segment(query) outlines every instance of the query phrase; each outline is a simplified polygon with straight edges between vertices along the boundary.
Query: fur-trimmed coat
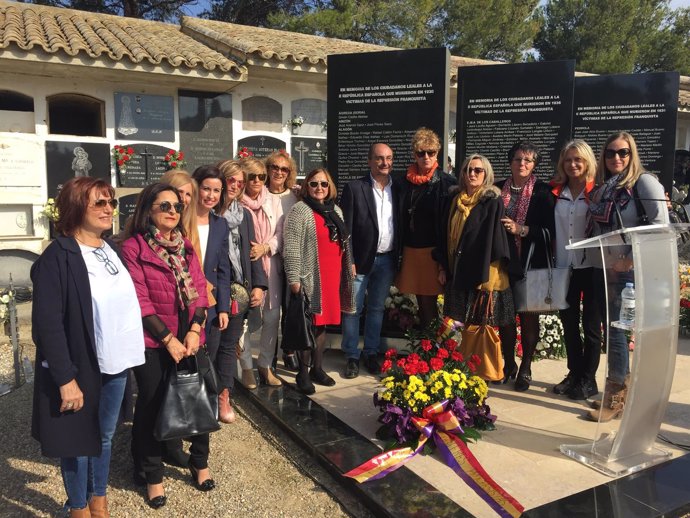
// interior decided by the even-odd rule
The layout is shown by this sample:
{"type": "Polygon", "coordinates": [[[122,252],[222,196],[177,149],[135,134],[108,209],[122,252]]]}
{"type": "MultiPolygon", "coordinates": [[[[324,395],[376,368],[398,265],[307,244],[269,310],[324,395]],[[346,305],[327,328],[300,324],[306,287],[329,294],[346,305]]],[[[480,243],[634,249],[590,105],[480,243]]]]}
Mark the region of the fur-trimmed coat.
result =
{"type": "MultiPolygon", "coordinates": [[[[312,209],[302,201],[294,205],[286,216],[283,237],[284,246],[283,251],[284,266],[288,285],[296,283],[300,283],[310,302],[312,314],[321,314],[321,279],[318,258],[318,248],[315,221],[312,209]]],[[[352,268],[351,238],[347,237],[343,244],[342,266],[340,285],[340,299],[342,312],[351,314],[355,314],[355,302],[353,285],[354,279],[352,268]]],[[[343,214],[340,208],[335,206],[336,213],[342,218],[343,214]]]]}

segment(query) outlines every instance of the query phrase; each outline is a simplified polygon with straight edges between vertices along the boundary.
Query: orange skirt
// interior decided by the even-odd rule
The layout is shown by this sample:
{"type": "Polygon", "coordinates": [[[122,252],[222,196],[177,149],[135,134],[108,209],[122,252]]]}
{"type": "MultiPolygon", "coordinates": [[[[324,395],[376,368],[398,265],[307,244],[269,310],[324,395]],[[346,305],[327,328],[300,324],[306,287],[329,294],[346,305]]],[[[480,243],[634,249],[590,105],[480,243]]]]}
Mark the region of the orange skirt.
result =
{"type": "Polygon", "coordinates": [[[443,293],[443,288],[438,281],[438,263],[432,259],[431,252],[433,248],[416,248],[404,247],[403,251],[401,267],[394,284],[400,292],[418,295],[427,295],[431,296],[443,293]]]}

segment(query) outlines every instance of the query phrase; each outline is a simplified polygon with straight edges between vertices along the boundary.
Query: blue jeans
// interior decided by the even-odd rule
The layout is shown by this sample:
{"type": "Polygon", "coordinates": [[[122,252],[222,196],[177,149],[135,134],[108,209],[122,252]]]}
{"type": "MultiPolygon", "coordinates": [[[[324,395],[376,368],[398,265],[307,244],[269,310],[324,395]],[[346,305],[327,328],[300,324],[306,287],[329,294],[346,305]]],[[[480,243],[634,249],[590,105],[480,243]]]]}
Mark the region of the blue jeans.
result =
{"type": "MultiPolygon", "coordinates": [[[[630,373],[629,364],[629,345],[624,330],[609,325],[608,330],[607,359],[608,359],[607,370],[607,377],[618,384],[623,384],[626,376],[630,373]]],[[[619,319],[621,304],[621,293],[627,282],[634,282],[634,272],[615,272],[610,269],[607,272],[608,305],[609,317],[610,321],[615,321],[619,319]]]]}
{"type": "Polygon", "coordinates": [[[99,423],[101,435],[101,454],[97,457],[77,457],[61,458],[61,472],[68,499],[66,504],[67,508],[81,509],[86,507],[90,495],[105,496],[109,475],[112,438],[116,428],[127,380],[128,369],[118,374],[113,375],[101,374],[102,384],[99,405],[99,423]]]}
{"type": "Polygon", "coordinates": [[[364,305],[365,295],[367,296],[367,309],[365,323],[363,355],[376,355],[379,351],[381,330],[385,308],[384,304],[395,276],[395,253],[389,253],[376,256],[371,271],[367,274],[356,274],[353,288],[355,293],[356,315],[342,314],[342,331],[343,335],[341,347],[347,359],[359,359],[360,353],[358,349],[360,316],[364,305]]]}

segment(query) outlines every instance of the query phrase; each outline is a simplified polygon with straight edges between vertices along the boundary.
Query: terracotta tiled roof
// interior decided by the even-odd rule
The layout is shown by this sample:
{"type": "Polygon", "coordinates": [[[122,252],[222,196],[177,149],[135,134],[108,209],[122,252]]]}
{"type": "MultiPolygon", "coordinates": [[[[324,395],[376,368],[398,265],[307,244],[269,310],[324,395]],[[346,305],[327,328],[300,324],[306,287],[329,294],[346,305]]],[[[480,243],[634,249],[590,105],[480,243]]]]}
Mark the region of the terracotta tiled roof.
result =
{"type": "Polygon", "coordinates": [[[15,46],[28,51],[39,48],[51,54],[65,53],[70,56],[86,55],[92,58],[105,57],[115,61],[128,60],[136,64],[147,62],[157,66],[165,62],[176,68],[183,67],[191,69],[217,70],[230,73],[240,79],[247,70],[216,51],[182,33],[179,26],[124,17],[0,0],[0,56],[3,49],[15,46]]]}

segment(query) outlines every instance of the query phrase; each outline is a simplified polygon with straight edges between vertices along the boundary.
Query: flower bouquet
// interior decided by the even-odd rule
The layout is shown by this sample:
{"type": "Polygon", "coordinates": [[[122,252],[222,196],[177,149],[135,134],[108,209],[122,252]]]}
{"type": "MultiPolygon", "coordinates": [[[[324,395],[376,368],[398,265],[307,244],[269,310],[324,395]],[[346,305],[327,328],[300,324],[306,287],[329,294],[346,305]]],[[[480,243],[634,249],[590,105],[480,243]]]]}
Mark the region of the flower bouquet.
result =
{"type": "Polygon", "coordinates": [[[112,151],[112,155],[115,162],[117,168],[120,173],[124,173],[126,170],[127,162],[129,162],[134,154],[134,149],[131,147],[125,147],[118,145],[114,145],[112,151]]]}
{"type": "Polygon", "coordinates": [[[246,147],[243,147],[243,148],[239,150],[236,156],[236,159],[241,159],[251,157],[255,154],[246,147]]]}
{"type": "Polygon", "coordinates": [[[566,355],[566,351],[563,337],[564,333],[562,323],[558,315],[552,314],[548,314],[539,316],[539,342],[537,343],[534,360],[545,359],[553,359],[564,358],[566,355]]]}
{"type": "Polygon", "coordinates": [[[303,116],[298,115],[294,115],[289,119],[288,119],[287,123],[294,128],[298,128],[302,126],[304,124],[305,120],[303,116]]]}
{"type": "Polygon", "coordinates": [[[46,202],[41,211],[41,214],[45,216],[49,221],[54,222],[58,220],[59,216],[59,212],[55,204],[55,198],[48,198],[47,202],[46,202]]]}
{"type": "Polygon", "coordinates": [[[690,264],[682,263],[679,266],[680,298],[680,309],[679,326],[682,332],[690,332],[690,264]]]}
{"type": "Polygon", "coordinates": [[[518,502],[493,481],[465,444],[480,438],[479,430],[492,430],[496,419],[485,402],[488,392],[487,382],[473,374],[480,361],[478,357],[465,358],[458,350],[457,334],[458,324],[450,318],[435,321],[422,333],[409,333],[409,352],[405,355],[390,348],[382,367],[383,377],[380,391],[374,394],[374,403],[382,412],[379,420],[382,424],[376,436],[388,441],[386,451],[344,474],[360,482],[379,479],[400,467],[419,453],[425,454],[437,450],[445,463],[501,516],[519,516],[523,509],[518,502]]]}
{"type": "Polygon", "coordinates": [[[394,323],[403,331],[407,331],[418,322],[418,307],[415,295],[403,294],[394,286],[390,286],[389,295],[384,301],[385,313],[386,319],[390,322],[394,323]]]}
{"type": "Polygon", "coordinates": [[[182,151],[178,151],[170,149],[164,158],[168,170],[175,169],[182,169],[186,166],[186,162],[184,160],[184,154],[182,151]]]}

